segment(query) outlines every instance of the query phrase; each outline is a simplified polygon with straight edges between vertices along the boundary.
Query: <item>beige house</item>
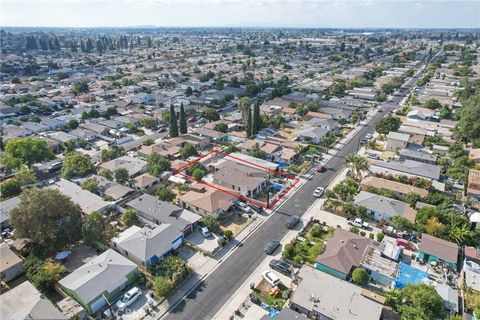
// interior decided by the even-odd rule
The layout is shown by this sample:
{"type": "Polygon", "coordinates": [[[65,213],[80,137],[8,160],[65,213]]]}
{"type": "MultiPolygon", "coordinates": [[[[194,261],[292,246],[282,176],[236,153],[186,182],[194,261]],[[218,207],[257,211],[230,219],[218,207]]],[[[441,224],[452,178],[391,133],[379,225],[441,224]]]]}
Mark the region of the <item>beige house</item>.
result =
{"type": "Polygon", "coordinates": [[[409,134],[400,133],[396,132],[390,131],[387,136],[386,150],[394,152],[398,149],[400,150],[406,148],[409,142],[410,136],[409,134]]]}
{"type": "Polygon", "coordinates": [[[177,201],[179,206],[202,216],[209,214],[213,215],[217,217],[229,210],[233,203],[236,197],[206,185],[196,183],[190,186],[190,191],[179,197],[177,201]]]}

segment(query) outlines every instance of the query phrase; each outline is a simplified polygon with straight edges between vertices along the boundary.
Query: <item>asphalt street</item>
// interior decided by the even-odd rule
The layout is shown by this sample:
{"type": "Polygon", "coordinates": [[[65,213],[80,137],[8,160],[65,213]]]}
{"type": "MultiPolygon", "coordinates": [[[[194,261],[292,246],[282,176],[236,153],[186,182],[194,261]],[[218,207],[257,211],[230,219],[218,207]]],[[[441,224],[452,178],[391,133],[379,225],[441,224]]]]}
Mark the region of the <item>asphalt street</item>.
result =
{"type": "Polygon", "coordinates": [[[386,116],[387,112],[399,107],[399,103],[415,83],[418,76],[416,76],[404,84],[404,89],[400,90],[401,96],[394,96],[391,101],[383,103],[383,112],[378,112],[330,159],[324,164],[327,169],[324,173],[317,173],[286,201],[280,207],[267,222],[262,225],[235,251],[192,292],[175,308],[166,315],[165,319],[185,320],[198,319],[212,319],[231,296],[256,268],[265,256],[263,250],[266,243],[273,239],[282,239],[288,230],[285,226],[288,215],[302,216],[316,199],[312,194],[315,188],[319,186],[326,188],[330,184],[341,169],[346,163],[345,157],[352,153],[356,153],[361,139],[368,133],[373,135],[374,125],[377,121],[386,116]]]}

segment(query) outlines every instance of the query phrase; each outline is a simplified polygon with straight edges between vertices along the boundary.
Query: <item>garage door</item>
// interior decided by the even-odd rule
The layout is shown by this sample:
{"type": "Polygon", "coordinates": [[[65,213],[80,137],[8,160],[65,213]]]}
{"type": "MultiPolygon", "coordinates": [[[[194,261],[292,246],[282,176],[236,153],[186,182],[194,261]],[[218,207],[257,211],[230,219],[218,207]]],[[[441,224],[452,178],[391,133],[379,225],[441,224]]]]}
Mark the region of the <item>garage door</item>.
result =
{"type": "Polygon", "coordinates": [[[104,297],[103,296],[99,298],[96,301],[91,304],[92,312],[95,313],[99,311],[100,309],[106,305],[106,301],[104,297]]]}

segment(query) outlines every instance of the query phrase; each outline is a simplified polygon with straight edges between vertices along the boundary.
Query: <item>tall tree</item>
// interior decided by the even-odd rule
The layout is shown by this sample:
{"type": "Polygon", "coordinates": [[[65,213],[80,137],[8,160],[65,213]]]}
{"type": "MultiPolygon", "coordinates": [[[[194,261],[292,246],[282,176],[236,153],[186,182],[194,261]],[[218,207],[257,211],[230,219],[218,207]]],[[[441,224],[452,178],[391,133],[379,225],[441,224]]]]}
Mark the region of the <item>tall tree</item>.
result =
{"type": "Polygon", "coordinates": [[[20,168],[24,164],[30,166],[34,163],[52,159],[53,155],[47,144],[47,141],[42,138],[22,137],[24,138],[16,138],[8,141],[5,145],[5,151],[2,155],[2,163],[12,169],[20,168]]]}
{"type": "Polygon", "coordinates": [[[169,133],[170,137],[178,137],[179,133],[177,119],[177,117],[174,106],[172,105],[170,105],[170,124],[169,133]]]}
{"type": "Polygon", "coordinates": [[[82,220],[81,216],[82,212],[79,206],[73,202],[70,198],[62,194],[58,189],[46,188],[41,189],[33,188],[24,192],[21,196],[20,205],[11,211],[10,222],[15,229],[16,236],[20,238],[28,238],[43,246],[49,251],[53,252],[79,239],[81,235],[82,220]]]}
{"type": "Polygon", "coordinates": [[[188,132],[186,116],[183,104],[183,102],[180,107],[180,112],[179,125],[179,129],[181,134],[185,134],[188,132]]]}
{"type": "Polygon", "coordinates": [[[242,121],[245,126],[247,119],[248,110],[250,107],[250,99],[247,97],[242,97],[238,102],[238,106],[242,114],[242,121]]]}
{"type": "Polygon", "coordinates": [[[252,130],[252,134],[254,135],[258,133],[258,132],[261,128],[261,127],[260,106],[258,101],[257,101],[254,106],[253,115],[252,130]]]}
{"type": "Polygon", "coordinates": [[[252,117],[252,113],[251,108],[248,108],[247,120],[246,125],[246,134],[249,139],[253,134],[252,129],[252,121],[253,121],[252,117]]]}

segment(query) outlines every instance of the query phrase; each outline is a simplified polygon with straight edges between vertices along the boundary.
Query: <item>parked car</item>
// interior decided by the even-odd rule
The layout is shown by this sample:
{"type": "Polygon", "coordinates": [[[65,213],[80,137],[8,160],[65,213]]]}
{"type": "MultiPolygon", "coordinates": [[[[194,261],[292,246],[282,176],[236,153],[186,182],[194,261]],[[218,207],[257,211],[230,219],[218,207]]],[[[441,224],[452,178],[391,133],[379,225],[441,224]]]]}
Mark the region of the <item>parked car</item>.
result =
{"type": "Polygon", "coordinates": [[[324,172],[325,171],[325,167],[323,165],[319,165],[316,169],[315,171],[318,173],[324,172]]]}
{"type": "Polygon", "coordinates": [[[360,144],[366,144],[370,141],[368,140],[363,138],[363,139],[360,140],[360,144]]]}
{"type": "Polygon", "coordinates": [[[378,112],[383,112],[383,108],[381,107],[379,107],[378,110],[378,112]]]}
{"type": "Polygon", "coordinates": [[[292,229],[299,221],[300,220],[297,216],[291,215],[293,216],[289,216],[286,222],[286,226],[288,229],[292,229]]]}
{"type": "Polygon", "coordinates": [[[370,227],[368,223],[363,221],[359,218],[354,219],[356,220],[350,220],[348,221],[348,225],[354,226],[358,228],[366,229],[370,229],[370,227]]]}
{"type": "Polygon", "coordinates": [[[277,248],[280,244],[281,243],[277,240],[270,240],[266,245],[264,249],[264,252],[267,254],[272,254],[277,248]]]}
{"type": "Polygon", "coordinates": [[[212,236],[211,232],[210,231],[207,227],[202,227],[200,231],[204,238],[208,238],[212,236]]]}
{"type": "Polygon", "coordinates": [[[195,117],[190,117],[189,119],[188,117],[188,122],[194,122],[198,119],[195,117]]]}
{"type": "Polygon", "coordinates": [[[407,250],[415,251],[416,249],[416,248],[413,243],[405,239],[396,238],[396,245],[402,247],[407,250]]]}
{"type": "Polygon", "coordinates": [[[274,287],[278,286],[280,284],[280,280],[272,271],[266,270],[262,273],[262,276],[268,283],[274,287]]]}
{"type": "Polygon", "coordinates": [[[366,134],[365,137],[365,139],[370,140],[374,137],[370,134],[366,134]]]}
{"type": "Polygon", "coordinates": [[[368,153],[367,156],[367,158],[374,159],[380,159],[379,155],[375,153],[368,153]]]}
{"type": "Polygon", "coordinates": [[[318,198],[321,197],[324,192],[324,188],[320,187],[317,187],[313,193],[313,197],[314,196],[318,198]]]}
{"type": "Polygon", "coordinates": [[[252,211],[251,207],[244,202],[237,202],[236,204],[237,208],[238,208],[244,212],[248,214],[248,213],[252,213],[252,211]]]}
{"type": "Polygon", "coordinates": [[[289,264],[283,261],[274,259],[269,262],[269,266],[273,269],[283,274],[287,275],[291,275],[292,271],[289,264]]]}
{"type": "Polygon", "coordinates": [[[128,307],[132,304],[138,299],[142,292],[138,287],[134,287],[124,294],[124,295],[116,304],[117,309],[122,310],[126,309],[128,307]]]}

